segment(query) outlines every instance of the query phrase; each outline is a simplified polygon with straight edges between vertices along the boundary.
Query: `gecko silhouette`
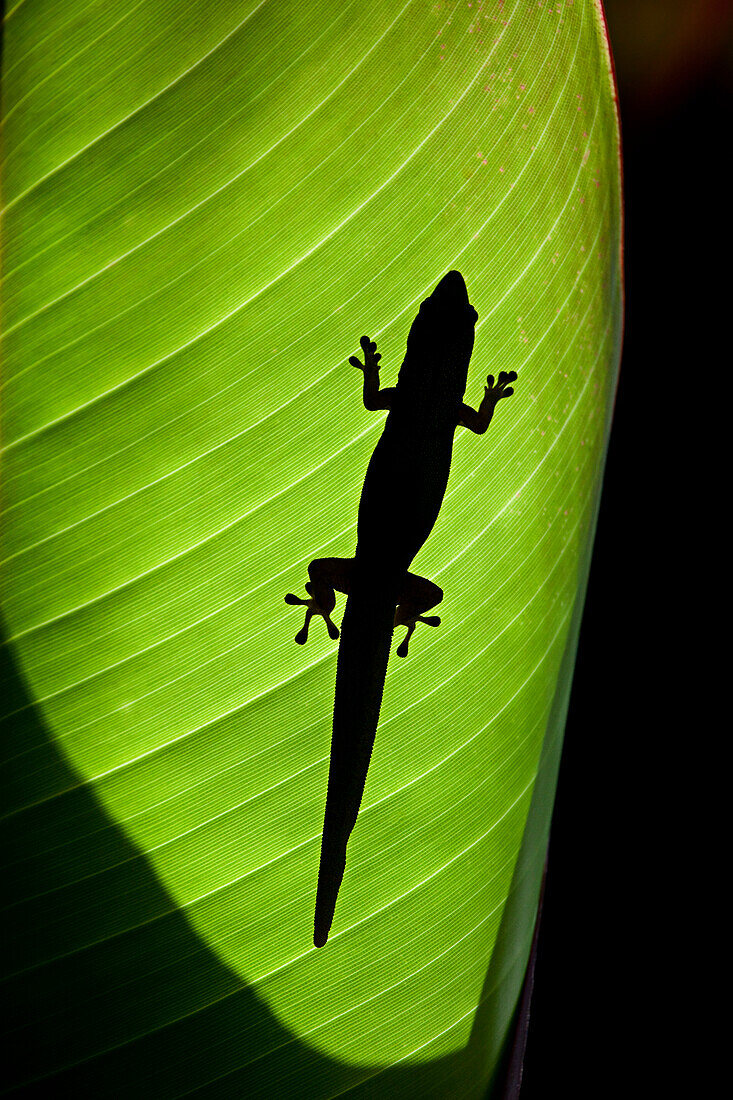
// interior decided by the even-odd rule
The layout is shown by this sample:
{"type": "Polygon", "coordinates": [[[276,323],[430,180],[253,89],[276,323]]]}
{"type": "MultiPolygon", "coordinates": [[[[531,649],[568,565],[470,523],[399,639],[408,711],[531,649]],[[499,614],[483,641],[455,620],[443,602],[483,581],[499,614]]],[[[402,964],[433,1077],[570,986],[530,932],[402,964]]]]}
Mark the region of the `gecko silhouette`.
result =
{"type": "Polygon", "coordinates": [[[480,435],[487,430],[498,400],[512,395],[516,372],[501,372],[496,382],[489,374],[478,412],[463,402],[478,315],[470,303],[462,274],[450,270],[420,307],[409,332],[404,359],[394,388],[379,389],[379,359],[375,342],[361,336],[364,364],[354,355],[348,361],[363,372],[363,403],[368,410],[389,410],[385,426],[369,462],[359,504],[355,558],[319,558],[309,564],[308,600],[287,593],[285,602],[306,606],[305,623],[294,640],[304,645],[312,616],[322,616],[332,640],[340,636],[331,616],[338,591],[347,595],[338,654],[330,763],[315,912],[314,945],[321,948],[327,941],[345,868],[347,844],[359,812],[377,728],[393,631],[397,625],[408,628],[396,654],[406,658],[410,639],[418,621],[436,628],[441,619],[424,614],[443,599],[441,587],[407,570],[430,533],[439,513],[448,481],[455,429],[461,425],[480,435]]]}

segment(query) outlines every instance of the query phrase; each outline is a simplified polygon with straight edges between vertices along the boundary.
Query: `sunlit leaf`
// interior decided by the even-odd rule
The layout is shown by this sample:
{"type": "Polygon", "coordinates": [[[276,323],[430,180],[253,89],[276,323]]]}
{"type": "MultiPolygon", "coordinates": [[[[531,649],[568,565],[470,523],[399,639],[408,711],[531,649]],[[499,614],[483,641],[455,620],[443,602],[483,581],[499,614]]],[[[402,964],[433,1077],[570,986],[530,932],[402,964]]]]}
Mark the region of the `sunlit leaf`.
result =
{"type": "Polygon", "coordinates": [[[620,175],[613,83],[600,4],[587,0],[355,3],[225,0],[194,6],[175,0],[17,0],[7,6],[3,61],[3,590],[6,678],[3,880],[9,893],[5,992],[14,1014],[8,1082],[74,1086],[77,1095],[177,1096],[204,1087],[208,1096],[482,1096],[490,1082],[518,999],[531,940],[615,387],[621,330],[620,175]],[[417,305],[450,267],[461,270],[479,315],[467,400],[477,405],[486,374],[516,369],[515,396],[501,403],[486,437],[459,432],[444,510],[413,568],[444,587],[441,628],[416,633],[407,662],[391,661],[371,768],[329,944],[313,949],[312,922],[328,764],[336,644],[314,626],[306,648],[292,642],[301,620],[282,595],[301,591],[312,557],[353,554],[359,487],[385,415],[365,412],[350,357],[364,332],[379,342],[384,383],[393,383],[417,305]]]}

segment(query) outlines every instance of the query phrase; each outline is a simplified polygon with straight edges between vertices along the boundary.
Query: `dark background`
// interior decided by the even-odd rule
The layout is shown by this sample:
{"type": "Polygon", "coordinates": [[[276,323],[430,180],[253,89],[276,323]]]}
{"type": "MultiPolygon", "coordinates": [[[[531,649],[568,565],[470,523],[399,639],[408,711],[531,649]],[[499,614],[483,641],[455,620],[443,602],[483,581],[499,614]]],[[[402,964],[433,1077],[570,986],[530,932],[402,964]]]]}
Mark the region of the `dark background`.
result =
{"type": "Polygon", "coordinates": [[[605,0],[618,81],[624,163],[626,314],[621,372],[553,822],[521,1100],[710,1096],[695,1068],[716,1057],[711,1041],[695,1049],[694,1030],[706,1017],[705,1001],[689,994],[702,951],[715,958],[704,931],[710,904],[709,887],[693,838],[701,804],[696,757],[707,758],[723,726],[705,724],[695,703],[706,689],[702,656],[711,636],[696,627],[696,603],[710,599],[704,487],[708,479],[711,447],[704,428],[712,403],[729,404],[720,376],[730,374],[730,266],[726,249],[733,190],[730,165],[733,52],[732,4],[722,0],[605,0]]]}

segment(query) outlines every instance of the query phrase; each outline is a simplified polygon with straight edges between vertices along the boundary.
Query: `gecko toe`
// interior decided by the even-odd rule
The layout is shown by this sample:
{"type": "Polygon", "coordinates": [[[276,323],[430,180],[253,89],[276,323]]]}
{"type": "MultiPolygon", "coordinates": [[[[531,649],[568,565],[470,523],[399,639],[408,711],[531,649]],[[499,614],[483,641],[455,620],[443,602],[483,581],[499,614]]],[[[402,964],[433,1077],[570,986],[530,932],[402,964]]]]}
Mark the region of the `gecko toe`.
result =
{"type": "Polygon", "coordinates": [[[417,616],[415,621],[421,622],[432,627],[438,627],[441,623],[441,618],[438,616],[417,616]]]}

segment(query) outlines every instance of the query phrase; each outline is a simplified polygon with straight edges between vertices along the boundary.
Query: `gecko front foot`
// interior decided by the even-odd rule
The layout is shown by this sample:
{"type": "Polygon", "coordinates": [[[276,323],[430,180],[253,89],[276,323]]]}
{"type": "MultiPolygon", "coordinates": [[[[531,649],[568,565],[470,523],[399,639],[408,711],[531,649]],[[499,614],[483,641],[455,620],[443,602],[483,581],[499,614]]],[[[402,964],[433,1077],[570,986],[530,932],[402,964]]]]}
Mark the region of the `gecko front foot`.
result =
{"type": "Polygon", "coordinates": [[[305,621],[303,627],[295,636],[296,643],[302,645],[306,643],[311,619],[315,615],[322,616],[326,624],[329,636],[333,641],[339,637],[339,630],[333,622],[329,613],[330,609],[322,607],[313,596],[311,582],[306,582],[305,587],[311,598],[303,599],[291,593],[286,594],[284,598],[285,602],[290,605],[300,605],[306,607],[305,621]]]}

